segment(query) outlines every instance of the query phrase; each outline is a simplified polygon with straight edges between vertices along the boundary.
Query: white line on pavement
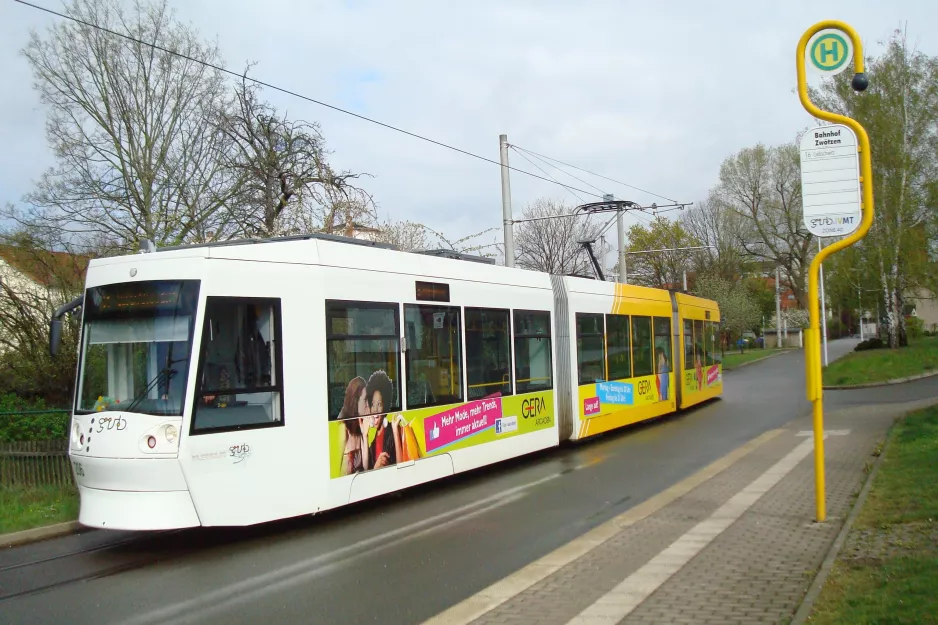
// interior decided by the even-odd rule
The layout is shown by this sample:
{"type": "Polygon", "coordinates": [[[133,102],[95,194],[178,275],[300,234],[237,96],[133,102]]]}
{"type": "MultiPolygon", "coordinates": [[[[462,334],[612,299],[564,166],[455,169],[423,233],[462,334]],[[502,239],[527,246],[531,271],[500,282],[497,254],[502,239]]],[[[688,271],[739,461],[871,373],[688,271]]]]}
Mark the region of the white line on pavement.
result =
{"type": "Polygon", "coordinates": [[[709,517],[691,529],[610,591],[571,620],[567,625],[594,625],[620,622],[656,590],[737,520],[767,492],[796,467],[813,450],[813,440],[808,438],[741,491],[735,495],[709,517]]]}

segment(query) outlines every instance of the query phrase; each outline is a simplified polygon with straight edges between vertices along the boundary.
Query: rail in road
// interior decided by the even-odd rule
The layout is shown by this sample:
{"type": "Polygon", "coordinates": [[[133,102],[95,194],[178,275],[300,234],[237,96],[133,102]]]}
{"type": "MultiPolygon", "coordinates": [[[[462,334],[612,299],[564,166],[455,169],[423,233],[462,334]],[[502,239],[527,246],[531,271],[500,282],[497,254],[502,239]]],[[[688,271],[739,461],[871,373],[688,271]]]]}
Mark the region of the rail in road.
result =
{"type": "MultiPolygon", "coordinates": [[[[148,534],[90,532],[0,552],[0,623],[234,623],[263,621],[416,623],[424,621],[662,491],[744,443],[808,413],[802,355],[796,351],[725,374],[725,398],[671,418],[604,436],[592,442],[544,453],[313,518],[309,517],[244,529],[201,529],[148,534]]],[[[830,408],[938,396],[938,381],[933,378],[891,388],[889,394],[868,390],[825,393],[830,408]]],[[[852,350],[854,341],[831,342],[832,359],[852,350]]]]}

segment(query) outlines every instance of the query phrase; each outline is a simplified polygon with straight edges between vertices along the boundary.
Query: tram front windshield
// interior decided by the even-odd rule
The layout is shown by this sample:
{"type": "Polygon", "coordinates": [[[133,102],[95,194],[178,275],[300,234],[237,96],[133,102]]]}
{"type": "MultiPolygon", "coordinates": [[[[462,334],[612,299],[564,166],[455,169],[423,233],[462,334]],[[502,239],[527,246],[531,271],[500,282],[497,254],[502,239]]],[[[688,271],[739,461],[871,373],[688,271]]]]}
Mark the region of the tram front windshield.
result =
{"type": "Polygon", "coordinates": [[[86,289],[79,386],[76,412],[83,413],[111,410],[169,416],[181,416],[192,348],[193,330],[198,299],[199,281],[151,281],[115,284],[86,289]]]}

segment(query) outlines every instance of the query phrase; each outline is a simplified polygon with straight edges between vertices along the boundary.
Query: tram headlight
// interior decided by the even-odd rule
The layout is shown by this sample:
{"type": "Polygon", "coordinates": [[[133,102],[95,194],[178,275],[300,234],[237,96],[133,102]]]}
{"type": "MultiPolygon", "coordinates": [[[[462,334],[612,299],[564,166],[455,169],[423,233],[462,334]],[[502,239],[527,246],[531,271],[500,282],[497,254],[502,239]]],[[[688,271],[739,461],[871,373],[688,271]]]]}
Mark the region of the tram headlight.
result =
{"type": "Polygon", "coordinates": [[[73,445],[80,448],[82,445],[80,438],[82,437],[81,426],[78,422],[73,423],[72,441],[73,445]]]}
{"type": "Polygon", "coordinates": [[[164,454],[177,452],[180,438],[179,424],[163,422],[149,429],[142,434],[139,440],[139,447],[142,452],[148,454],[153,453],[164,454]]]}

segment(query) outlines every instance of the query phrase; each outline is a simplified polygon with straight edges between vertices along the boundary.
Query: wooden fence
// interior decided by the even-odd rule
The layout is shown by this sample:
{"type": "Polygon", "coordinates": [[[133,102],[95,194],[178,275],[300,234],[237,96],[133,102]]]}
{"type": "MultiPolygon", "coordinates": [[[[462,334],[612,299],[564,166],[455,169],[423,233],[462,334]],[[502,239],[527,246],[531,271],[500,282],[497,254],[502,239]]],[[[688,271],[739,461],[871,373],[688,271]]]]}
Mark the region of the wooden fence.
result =
{"type": "Polygon", "coordinates": [[[44,410],[0,413],[0,419],[12,421],[4,421],[3,436],[0,440],[0,488],[28,488],[46,486],[75,487],[74,477],[68,455],[69,440],[62,436],[63,430],[67,432],[68,410],[44,410]],[[51,420],[59,424],[54,427],[49,425],[51,420]]]}
{"type": "Polygon", "coordinates": [[[0,487],[13,488],[44,486],[74,486],[74,479],[68,455],[68,439],[56,440],[13,442],[0,442],[0,487]]]}

